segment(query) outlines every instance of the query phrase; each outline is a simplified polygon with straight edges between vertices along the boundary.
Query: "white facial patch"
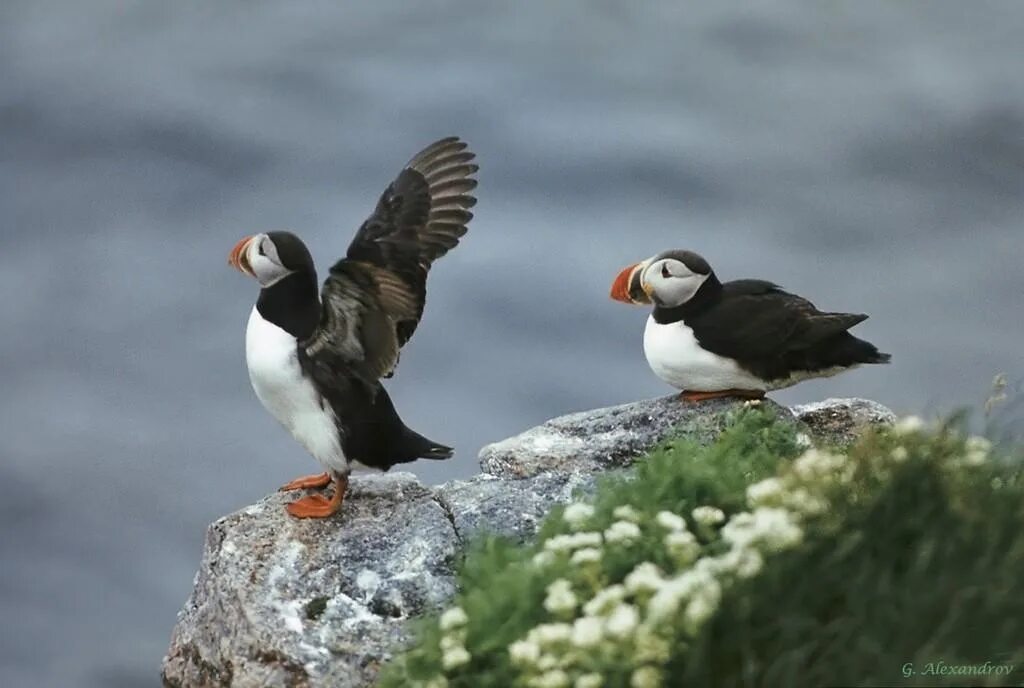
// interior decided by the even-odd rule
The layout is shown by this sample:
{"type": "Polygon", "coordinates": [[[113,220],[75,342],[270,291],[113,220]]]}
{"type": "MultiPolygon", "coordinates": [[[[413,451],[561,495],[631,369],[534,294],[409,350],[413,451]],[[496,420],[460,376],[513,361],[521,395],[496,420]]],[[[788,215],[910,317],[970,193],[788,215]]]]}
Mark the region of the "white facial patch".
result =
{"type": "Polygon", "coordinates": [[[279,281],[293,272],[282,265],[275,246],[270,238],[265,235],[256,235],[246,248],[246,258],[255,277],[262,287],[266,288],[272,286],[279,281]]]}
{"type": "Polygon", "coordinates": [[[694,273],[681,261],[669,258],[652,262],[643,272],[642,281],[650,292],[654,301],[659,305],[665,307],[674,307],[684,304],[692,298],[710,275],[694,273]]]}

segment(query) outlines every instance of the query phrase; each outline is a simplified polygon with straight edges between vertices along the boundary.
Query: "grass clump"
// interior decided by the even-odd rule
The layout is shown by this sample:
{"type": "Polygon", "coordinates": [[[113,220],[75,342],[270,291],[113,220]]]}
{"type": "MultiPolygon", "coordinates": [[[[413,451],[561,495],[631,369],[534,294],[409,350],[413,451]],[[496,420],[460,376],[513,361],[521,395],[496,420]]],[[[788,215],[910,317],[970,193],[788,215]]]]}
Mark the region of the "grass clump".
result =
{"type": "MultiPolygon", "coordinates": [[[[518,545],[496,538],[482,540],[468,552],[460,577],[462,594],[451,609],[420,624],[417,644],[382,672],[381,686],[572,688],[623,687],[941,684],[942,675],[928,674],[928,665],[1015,664],[1024,640],[1024,485],[1017,463],[991,461],[989,443],[949,428],[927,429],[910,419],[888,432],[870,433],[844,452],[801,447],[792,424],[775,421],[770,411],[750,409],[742,411],[714,445],[703,447],[677,439],[652,452],[629,477],[603,479],[594,498],[551,511],[534,545],[518,545]]],[[[1006,674],[971,675],[971,685],[1000,685],[1006,674]]]]}

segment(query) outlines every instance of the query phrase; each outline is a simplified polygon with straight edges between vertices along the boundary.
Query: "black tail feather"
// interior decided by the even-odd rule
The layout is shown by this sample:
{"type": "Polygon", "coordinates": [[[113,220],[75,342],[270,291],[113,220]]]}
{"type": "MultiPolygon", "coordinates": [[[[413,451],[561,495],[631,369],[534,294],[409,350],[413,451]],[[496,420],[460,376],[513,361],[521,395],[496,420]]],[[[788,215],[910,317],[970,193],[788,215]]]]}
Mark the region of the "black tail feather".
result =
{"type": "Polygon", "coordinates": [[[409,459],[413,460],[420,458],[434,460],[442,460],[450,458],[454,452],[452,448],[426,438],[407,427],[404,427],[402,444],[409,459]]]}
{"type": "Polygon", "coordinates": [[[876,350],[875,354],[872,360],[868,360],[867,363],[886,364],[890,362],[891,358],[891,354],[887,353],[879,352],[876,350]]]}
{"type": "Polygon", "coordinates": [[[420,455],[420,458],[435,460],[444,460],[452,457],[454,453],[454,449],[440,444],[432,443],[432,446],[420,455]]]}
{"type": "Polygon", "coordinates": [[[875,345],[848,333],[844,333],[834,339],[826,349],[833,359],[833,364],[844,365],[869,364],[888,364],[892,356],[888,353],[880,352],[875,345]]]}

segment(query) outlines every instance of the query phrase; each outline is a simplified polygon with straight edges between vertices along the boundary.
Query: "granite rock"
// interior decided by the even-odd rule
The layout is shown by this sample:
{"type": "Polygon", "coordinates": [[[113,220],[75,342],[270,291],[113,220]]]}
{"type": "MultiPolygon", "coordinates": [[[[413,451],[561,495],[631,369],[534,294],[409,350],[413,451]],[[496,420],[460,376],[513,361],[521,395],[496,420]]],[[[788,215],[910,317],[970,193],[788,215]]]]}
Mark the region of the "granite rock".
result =
{"type": "Polygon", "coordinates": [[[856,398],[830,398],[823,401],[793,407],[792,410],[797,419],[806,425],[812,436],[820,443],[844,446],[850,444],[868,428],[892,425],[896,419],[895,414],[888,408],[874,401],[856,398]]]}
{"type": "MultiPolygon", "coordinates": [[[[675,395],[571,414],[555,418],[515,436],[483,447],[480,453],[480,466],[485,473],[508,478],[521,478],[549,472],[580,471],[595,472],[629,465],[638,457],[671,435],[684,435],[703,443],[712,442],[727,424],[730,413],[743,407],[744,401],[732,399],[716,399],[699,403],[683,402],[675,395]]],[[[766,399],[760,404],[777,409],[780,417],[792,418],[788,409],[766,399]]]]}
{"type": "Polygon", "coordinates": [[[208,530],[203,557],[192,594],[179,616],[163,671],[164,685],[181,687],[328,686],[341,688],[368,685],[393,648],[407,640],[405,621],[445,602],[455,591],[453,571],[459,546],[451,520],[439,501],[410,474],[355,476],[340,520],[293,520],[283,509],[296,493],[276,493],[249,507],[216,521],[208,530]]]}
{"type": "MultiPolygon", "coordinates": [[[[193,591],[179,615],[162,671],[164,685],[173,688],[345,688],[371,685],[380,665],[411,639],[408,621],[445,604],[455,593],[455,567],[465,542],[484,532],[501,534],[521,541],[531,538],[546,513],[555,505],[592,491],[599,474],[626,469],[635,459],[670,435],[685,435],[704,443],[713,441],[744,402],[720,400],[688,405],[671,396],[563,416],[480,450],[481,475],[431,488],[406,473],[354,476],[342,513],[324,521],[291,519],[283,508],[297,493],[276,493],[210,525],[193,591]]],[[[866,426],[893,422],[893,413],[874,402],[857,399],[832,399],[792,410],[764,401],[820,443],[845,444],[866,426]]]]}

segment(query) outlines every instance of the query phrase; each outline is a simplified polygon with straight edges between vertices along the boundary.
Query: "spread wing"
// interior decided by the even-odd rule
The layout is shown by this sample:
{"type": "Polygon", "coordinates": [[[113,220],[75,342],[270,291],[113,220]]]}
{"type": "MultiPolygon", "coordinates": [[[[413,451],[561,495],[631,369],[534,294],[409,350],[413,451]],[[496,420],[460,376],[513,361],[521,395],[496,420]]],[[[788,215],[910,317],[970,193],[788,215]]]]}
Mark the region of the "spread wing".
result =
{"type": "Polygon", "coordinates": [[[317,330],[303,343],[307,356],[335,358],[371,386],[381,377],[390,375],[397,364],[401,347],[411,338],[421,318],[425,302],[427,274],[432,263],[457,245],[467,229],[476,200],[470,193],[478,185],[472,175],[479,169],[472,161],[475,156],[457,136],[436,141],[413,157],[385,190],[371,216],[360,227],[343,258],[332,267],[321,291],[321,319],[317,330]]]}
{"type": "Polygon", "coordinates": [[[711,312],[698,317],[701,345],[712,352],[733,358],[752,359],[772,359],[806,349],[867,319],[864,314],[827,313],[819,311],[810,301],[785,291],[772,283],[758,280],[740,280],[724,284],[724,297],[711,312]]]}

